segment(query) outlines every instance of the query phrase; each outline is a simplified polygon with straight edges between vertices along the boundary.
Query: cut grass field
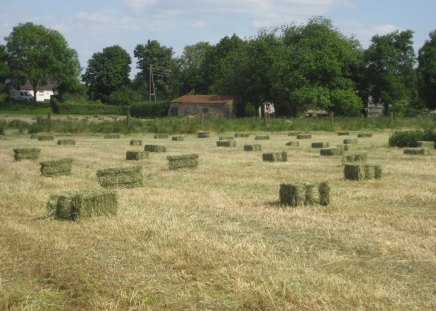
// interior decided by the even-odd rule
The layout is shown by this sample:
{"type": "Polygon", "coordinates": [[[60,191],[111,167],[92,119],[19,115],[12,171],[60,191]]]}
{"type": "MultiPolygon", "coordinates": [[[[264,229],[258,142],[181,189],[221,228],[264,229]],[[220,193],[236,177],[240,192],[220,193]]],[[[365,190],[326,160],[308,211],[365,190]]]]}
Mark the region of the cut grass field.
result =
{"type": "Polygon", "coordinates": [[[254,134],[247,138],[236,138],[237,148],[222,148],[215,146],[220,134],[212,133],[209,138],[198,139],[195,134],[185,136],[184,141],[160,140],[167,148],[166,153],[154,153],[139,162],[143,167],[144,187],[118,190],[120,204],[117,216],[95,218],[73,222],[47,219],[46,203],[50,194],[73,190],[100,188],[95,173],[99,169],[132,165],[125,159],[126,151],[144,147],[129,145],[131,139],[141,139],[145,144],[154,142],[153,134],[123,136],[116,140],[105,140],[102,135],[73,136],[76,146],[57,145],[56,140],[67,137],[56,134],[55,141],[30,140],[30,135],[9,135],[0,141],[0,310],[332,310],[434,310],[436,306],[436,151],[429,156],[405,155],[401,149],[388,147],[389,132],[379,131],[355,144],[352,152],[367,152],[369,161],[383,165],[382,180],[350,181],[344,179],[341,157],[320,157],[319,150],[310,148],[313,141],[327,141],[333,146],[342,143],[343,138],[335,133],[313,132],[312,139],[301,141],[299,147],[286,147],[289,138],[285,132],[255,134],[270,135],[270,140],[261,142],[262,152],[244,152],[243,145],[256,143],[254,134]],[[279,183],[294,181],[321,181],[328,180],[332,189],[330,205],[290,208],[279,205],[279,183]],[[74,158],[71,177],[41,177],[38,162],[62,158],[74,158]],[[199,153],[199,167],[194,169],[169,170],[166,156],[199,153]],[[38,161],[13,161],[13,148],[41,148],[38,161]],[[262,153],[288,151],[288,162],[262,162],[262,153]]]}

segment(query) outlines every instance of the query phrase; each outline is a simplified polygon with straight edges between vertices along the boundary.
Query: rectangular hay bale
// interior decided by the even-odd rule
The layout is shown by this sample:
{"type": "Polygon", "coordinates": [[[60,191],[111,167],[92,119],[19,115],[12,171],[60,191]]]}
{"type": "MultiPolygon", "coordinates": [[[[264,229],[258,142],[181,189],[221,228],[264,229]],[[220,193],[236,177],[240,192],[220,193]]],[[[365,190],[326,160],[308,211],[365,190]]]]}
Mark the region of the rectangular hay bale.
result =
{"type": "Polygon", "coordinates": [[[300,142],[298,141],[290,141],[286,143],[286,146],[294,147],[298,147],[300,144],[300,142]]]}
{"type": "Polygon", "coordinates": [[[349,139],[345,139],[343,140],[343,144],[356,144],[358,143],[358,139],[354,139],[350,138],[349,139]]]}
{"type": "Polygon", "coordinates": [[[244,145],[244,151],[261,151],[262,149],[260,144],[248,144],[244,145]]]}
{"type": "Polygon", "coordinates": [[[348,131],[340,131],[336,134],[338,134],[338,136],[346,136],[350,135],[350,132],[348,131]]]}
{"type": "Polygon", "coordinates": [[[72,139],[59,139],[57,142],[58,145],[75,145],[76,143],[76,141],[72,139]]]}
{"type": "Polygon", "coordinates": [[[300,183],[282,183],[280,186],[279,195],[280,199],[280,203],[286,205],[293,207],[302,206],[304,205],[306,198],[306,193],[304,184],[300,183]]]}
{"type": "Polygon", "coordinates": [[[342,162],[344,163],[359,162],[363,163],[367,162],[367,153],[349,153],[351,154],[347,154],[342,157],[342,162]]]}
{"type": "Polygon", "coordinates": [[[52,135],[40,135],[38,138],[39,141],[50,141],[54,140],[54,136],[52,135]]]}
{"type": "Polygon", "coordinates": [[[153,152],[166,152],[166,147],[161,145],[154,145],[148,144],[144,146],[144,151],[153,152]]]}
{"type": "Polygon", "coordinates": [[[369,138],[373,136],[373,135],[372,133],[364,132],[360,132],[362,133],[358,133],[357,137],[362,138],[369,138]]]}
{"type": "Polygon", "coordinates": [[[312,135],[307,133],[302,133],[297,135],[297,139],[311,139],[312,137],[312,135]]]}
{"type": "Polygon", "coordinates": [[[184,141],[184,136],[178,135],[179,136],[174,136],[172,137],[172,141],[184,141]]]}
{"type": "Polygon", "coordinates": [[[48,177],[67,176],[71,175],[72,165],[72,159],[66,158],[67,159],[56,160],[46,161],[40,162],[40,171],[42,176],[48,177]]]}
{"type": "Polygon", "coordinates": [[[154,139],[165,139],[169,137],[169,135],[165,133],[158,133],[160,134],[155,134],[154,137],[154,139]]]}
{"type": "Polygon", "coordinates": [[[429,148],[423,147],[419,148],[408,148],[404,149],[404,154],[413,155],[430,155],[430,151],[429,148]]]}
{"type": "Polygon", "coordinates": [[[436,148],[436,143],[433,141],[418,141],[417,143],[418,147],[424,147],[432,149],[436,148]]]}
{"type": "Polygon", "coordinates": [[[320,155],[323,156],[339,156],[343,154],[343,149],[339,147],[331,147],[329,148],[324,148],[320,149],[320,155]]]}
{"type": "Polygon", "coordinates": [[[323,182],[319,183],[319,193],[320,205],[324,206],[328,206],[330,203],[330,185],[327,180],[323,182]]]}
{"type": "Polygon", "coordinates": [[[264,153],[262,156],[263,161],[268,162],[287,162],[287,153],[285,152],[278,152],[274,153],[264,153]]]}
{"type": "Polygon", "coordinates": [[[345,179],[350,180],[363,180],[365,177],[365,171],[364,167],[360,164],[358,164],[346,163],[344,167],[344,175],[345,179]]]}
{"type": "Polygon", "coordinates": [[[310,182],[306,182],[304,183],[305,191],[305,198],[304,205],[312,205],[319,204],[320,200],[319,195],[319,187],[317,183],[310,182]]]}
{"type": "Polygon", "coordinates": [[[219,140],[234,140],[234,137],[232,136],[219,136],[219,140]]]}
{"type": "Polygon", "coordinates": [[[133,146],[142,146],[142,140],[130,140],[130,145],[133,146]]]}
{"type": "Polygon", "coordinates": [[[311,145],[312,148],[326,148],[330,146],[329,142],[313,142],[311,145]]]}
{"type": "Polygon", "coordinates": [[[197,133],[197,137],[200,138],[206,138],[210,136],[210,133],[207,131],[198,131],[197,133]]]}
{"type": "Polygon", "coordinates": [[[89,190],[73,191],[50,195],[47,205],[47,209],[50,217],[53,217],[57,219],[74,220],[82,219],[99,216],[103,216],[116,215],[118,208],[118,197],[115,191],[99,190],[89,190]]]}
{"type": "Polygon", "coordinates": [[[120,134],[108,134],[104,136],[104,139],[120,139],[120,134]]]}
{"type": "Polygon", "coordinates": [[[174,169],[187,168],[193,168],[198,167],[199,163],[199,155],[197,154],[184,154],[186,155],[168,156],[167,155],[168,165],[170,170],[174,169]]]}
{"type": "Polygon", "coordinates": [[[14,158],[16,161],[23,160],[34,160],[39,158],[40,153],[41,149],[37,148],[15,148],[17,149],[13,149],[14,153],[14,158]]]}
{"type": "Polygon", "coordinates": [[[256,137],[255,135],[255,140],[269,140],[270,138],[270,136],[268,135],[257,135],[256,137]]]}
{"type": "Polygon", "coordinates": [[[252,134],[248,133],[235,133],[235,137],[238,138],[246,138],[250,136],[252,134]]]}
{"type": "Polygon", "coordinates": [[[140,160],[149,158],[149,152],[145,151],[127,151],[126,154],[126,160],[140,160]]]}
{"type": "Polygon", "coordinates": [[[113,168],[98,170],[96,174],[100,185],[105,188],[117,187],[124,188],[129,188],[142,187],[143,183],[142,166],[132,166],[130,167],[125,167],[113,168]]]}
{"type": "Polygon", "coordinates": [[[217,147],[235,147],[236,145],[236,141],[234,140],[220,140],[216,142],[217,147]]]}

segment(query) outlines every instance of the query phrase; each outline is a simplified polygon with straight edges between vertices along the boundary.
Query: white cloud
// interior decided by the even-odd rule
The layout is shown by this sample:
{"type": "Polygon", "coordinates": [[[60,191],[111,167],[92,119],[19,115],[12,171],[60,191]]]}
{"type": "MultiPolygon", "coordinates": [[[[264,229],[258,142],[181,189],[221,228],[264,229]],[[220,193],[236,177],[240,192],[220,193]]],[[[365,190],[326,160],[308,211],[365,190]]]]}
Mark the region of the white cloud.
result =
{"type": "Polygon", "coordinates": [[[140,10],[150,6],[157,2],[156,0],[124,0],[124,3],[131,9],[136,10],[140,10]]]}
{"type": "Polygon", "coordinates": [[[206,22],[203,20],[198,20],[196,21],[195,21],[189,25],[193,28],[205,28],[206,26],[206,22]]]}
{"type": "Polygon", "coordinates": [[[396,26],[388,24],[384,25],[375,26],[374,25],[373,30],[376,34],[383,35],[396,31],[396,30],[400,30],[400,28],[396,26]]]}

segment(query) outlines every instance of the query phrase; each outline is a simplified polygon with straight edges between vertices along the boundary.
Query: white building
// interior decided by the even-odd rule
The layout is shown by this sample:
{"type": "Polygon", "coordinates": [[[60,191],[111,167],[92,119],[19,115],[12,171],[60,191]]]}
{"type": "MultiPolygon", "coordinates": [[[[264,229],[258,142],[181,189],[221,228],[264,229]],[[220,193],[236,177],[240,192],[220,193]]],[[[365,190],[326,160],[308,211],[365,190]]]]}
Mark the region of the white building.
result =
{"type": "MultiPolygon", "coordinates": [[[[21,85],[18,90],[12,82],[10,92],[10,98],[16,100],[30,101],[34,99],[29,100],[29,97],[33,97],[34,93],[33,88],[29,81],[26,81],[26,83],[21,85]]],[[[37,102],[42,102],[50,100],[52,95],[57,95],[53,90],[55,83],[48,81],[43,81],[38,87],[38,92],[37,90],[36,98],[37,102]]]]}

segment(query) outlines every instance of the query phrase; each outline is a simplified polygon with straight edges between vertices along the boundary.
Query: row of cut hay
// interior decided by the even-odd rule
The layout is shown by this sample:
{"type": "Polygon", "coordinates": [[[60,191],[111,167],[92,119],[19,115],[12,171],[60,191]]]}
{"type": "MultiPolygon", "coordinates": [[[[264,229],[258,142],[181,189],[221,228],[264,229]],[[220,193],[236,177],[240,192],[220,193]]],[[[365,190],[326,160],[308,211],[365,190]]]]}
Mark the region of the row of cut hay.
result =
{"type": "Polygon", "coordinates": [[[363,152],[361,153],[353,153],[347,154],[342,157],[342,162],[343,164],[348,163],[352,163],[356,162],[365,163],[367,162],[367,153],[363,153],[363,152]]]}
{"type": "Polygon", "coordinates": [[[312,137],[312,135],[307,133],[301,133],[303,134],[299,134],[295,137],[297,137],[297,139],[311,139],[312,137]]]}
{"type": "Polygon", "coordinates": [[[142,146],[142,142],[143,144],[142,140],[131,140],[130,143],[131,146],[142,146]]]}
{"type": "Polygon", "coordinates": [[[161,133],[159,134],[155,134],[154,137],[156,139],[166,139],[170,136],[169,135],[165,133],[161,133]]]}
{"type": "Polygon", "coordinates": [[[39,158],[40,153],[41,149],[35,148],[15,148],[17,149],[13,149],[14,153],[14,158],[16,161],[23,160],[34,160],[39,158]]]}
{"type": "Polygon", "coordinates": [[[104,136],[104,139],[120,139],[120,134],[108,134],[104,136]]]}
{"type": "Polygon", "coordinates": [[[143,184],[142,166],[132,166],[130,167],[125,167],[113,168],[98,170],[97,173],[98,180],[100,185],[105,188],[119,187],[120,188],[130,188],[141,187],[145,184],[143,184]]]}
{"type": "Polygon", "coordinates": [[[74,220],[106,215],[116,215],[118,208],[118,198],[116,192],[97,189],[95,190],[89,190],[73,191],[50,195],[49,199],[47,203],[47,208],[49,216],[57,219],[74,220]]]}
{"type": "Polygon", "coordinates": [[[375,164],[353,163],[346,163],[344,167],[344,175],[345,179],[350,180],[364,180],[381,179],[382,173],[382,169],[380,165],[375,164]]]}
{"type": "Polygon", "coordinates": [[[352,138],[348,138],[350,139],[345,139],[343,140],[343,144],[356,144],[358,143],[358,139],[352,138]]]}
{"type": "Polygon", "coordinates": [[[207,131],[198,131],[197,133],[197,137],[200,138],[206,138],[210,136],[210,133],[207,131]]]}
{"type": "Polygon", "coordinates": [[[216,142],[217,147],[235,147],[236,145],[236,141],[234,140],[220,140],[216,142]]]}
{"type": "Polygon", "coordinates": [[[358,133],[357,137],[362,138],[369,138],[373,136],[373,135],[372,133],[364,132],[360,132],[362,133],[358,133]]]}
{"type": "Polygon", "coordinates": [[[153,152],[166,152],[166,147],[161,145],[154,145],[148,144],[144,146],[144,151],[153,152]]]}
{"type": "Polygon", "coordinates": [[[126,160],[140,160],[149,158],[149,152],[147,151],[127,151],[126,154],[126,160]]]}
{"type": "Polygon", "coordinates": [[[184,141],[184,136],[180,135],[176,135],[178,136],[173,136],[172,139],[172,141],[184,141]]]}
{"type": "Polygon", "coordinates": [[[61,139],[57,141],[57,144],[60,145],[75,145],[76,143],[76,141],[72,139],[61,139]]]}
{"type": "Polygon", "coordinates": [[[344,149],[342,146],[338,146],[336,147],[324,148],[320,149],[320,155],[323,156],[339,156],[343,155],[344,149]]]}
{"type": "Polygon", "coordinates": [[[436,148],[436,143],[433,141],[417,141],[417,146],[423,148],[428,148],[432,149],[436,148]]]}
{"type": "Polygon", "coordinates": [[[290,141],[286,143],[286,146],[294,147],[298,147],[300,144],[300,142],[298,141],[290,141]]]}
{"type": "Polygon", "coordinates": [[[266,162],[286,162],[287,160],[287,153],[285,152],[277,152],[275,153],[264,153],[262,156],[262,160],[266,162]]]}
{"type": "Polygon", "coordinates": [[[246,138],[250,136],[252,134],[248,133],[235,133],[235,137],[238,138],[246,138]]]}
{"type": "Polygon", "coordinates": [[[255,135],[255,140],[269,140],[270,138],[270,136],[268,135],[257,135],[256,137],[255,135]]]}
{"type": "Polygon", "coordinates": [[[244,146],[244,151],[261,151],[262,149],[261,145],[259,144],[247,144],[245,145],[244,146]]]}
{"type": "Polygon", "coordinates": [[[40,171],[43,177],[44,176],[48,177],[63,176],[67,176],[71,175],[72,165],[72,159],[66,158],[67,159],[56,160],[46,161],[40,162],[40,171]]]}
{"type": "Polygon", "coordinates": [[[219,140],[234,140],[234,137],[232,136],[219,136],[219,140]]]}
{"type": "Polygon", "coordinates": [[[407,148],[403,150],[404,154],[411,155],[430,155],[430,149],[426,147],[423,147],[419,148],[407,148]]]}
{"type": "Polygon", "coordinates": [[[185,168],[193,168],[198,167],[199,163],[199,155],[197,154],[184,154],[186,155],[168,156],[167,155],[168,165],[170,170],[174,169],[185,168]]]}
{"type": "Polygon", "coordinates": [[[330,146],[329,142],[313,142],[311,145],[312,148],[326,148],[330,146]]]}
{"type": "Polygon", "coordinates": [[[323,206],[329,205],[330,201],[330,187],[328,182],[315,183],[313,182],[294,182],[292,183],[282,183],[280,186],[279,195],[281,204],[288,205],[293,207],[307,205],[312,205],[319,204],[323,206]]]}

